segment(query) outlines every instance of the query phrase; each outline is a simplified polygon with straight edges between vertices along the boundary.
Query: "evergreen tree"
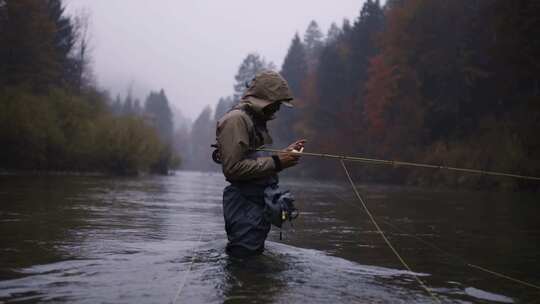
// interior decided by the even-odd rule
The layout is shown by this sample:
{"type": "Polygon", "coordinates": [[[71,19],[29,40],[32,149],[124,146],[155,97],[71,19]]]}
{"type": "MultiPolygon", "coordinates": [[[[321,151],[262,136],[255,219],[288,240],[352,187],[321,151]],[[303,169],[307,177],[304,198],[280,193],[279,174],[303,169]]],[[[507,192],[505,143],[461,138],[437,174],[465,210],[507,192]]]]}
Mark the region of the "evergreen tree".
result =
{"type": "Polygon", "coordinates": [[[350,31],[351,33],[352,27],[349,19],[345,18],[344,17],[342,24],[342,31],[345,36],[349,35],[350,31]]]}
{"type": "Polygon", "coordinates": [[[281,71],[282,75],[287,81],[295,99],[295,104],[298,106],[294,109],[291,109],[283,107],[280,112],[275,121],[271,122],[270,127],[272,128],[272,132],[276,146],[279,147],[285,146],[291,142],[297,137],[294,131],[294,125],[297,119],[300,102],[302,95],[302,83],[307,75],[307,66],[305,48],[298,34],[295,34],[291,42],[291,44],[284,60],[281,71]]]}
{"type": "Polygon", "coordinates": [[[275,65],[271,62],[266,62],[259,54],[255,53],[250,53],[246,57],[241,64],[235,77],[234,92],[233,98],[235,103],[240,100],[245,90],[247,85],[254,77],[258,73],[264,70],[275,70],[275,65]]]}
{"type": "Polygon", "coordinates": [[[395,8],[398,8],[404,5],[405,4],[405,0],[387,0],[384,6],[384,10],[388,11],[395,8]]]}
{"type": "MultiPolygon", "coordinates": [[[[377,43],[375,37],[381,31],[384,21],[381,7],[377,1],[368,0],[364,4],[360,16],[353,26],[345,19],[342,32],[335,25],[331,27],[330,33],[326,44],[315,59],[316,65],[311,62],[312,71],[308,72],[304,82],[306,98],[306,105],[300,118],[295,120],[296,128],[308,137],[312,134],[317,134],[310,139],[310,146],[317,150],[328,151],[334,151],[339,143],[341,153],[347,153],[351,154],[364,153],[367,141],[364,130],[366,124],[363,113],[363,106],[364,86],[368,76],[369,59],[377,54],[377,43]]],[[[330,172],[334,169],[330,165],[322,164],[317,166],[321,171],[330,172]]]]}
{"type": "Polygon", "coordinates": [[[73,20],[67,16],[61,0],[54,0],[36,1],[23,0],[19,1],[3,1],[0,10],[0,55],[0,84],[13,85],[27,84],[36,91],[44,91],[53,87],[76,88],[76,73],[77,61],[73,56],[74,47],[77,42],[77,35],[73,20]]]}
{"type": "Polygon", "coordinates": [[[211,150],[210,146],[215,142],[215,124],[212,118],[212,109],[207,105],[193,123],[190,139],[190,148],[189,159],[186,165],[188,169],[203,171],[217,170],[217,166],[213,162],[210,156],[211,150]]]}
{"type": "Polygon", "coordinates": [[[338,40],[342,33],[341,29],[333,22],[330,27],[328,31],[326,40],[326,44],[330,44],[334,43],[338,40]]]}
{"type": "Polygon", "coordinates": [[[116,115],[121,115],[123,112],[123,108],[121,98],[119,94],[118,94],[115,99],[110,106],[111,108],[112,113],[116,115]]]}
{"type": "Polygon", "coordinates": [[[93,79],[90,64],[90,37],[89,30],[90,16],[87,11],[81,11],[74,19],[74,29],[77,40],[75,45],[74,45],[71,57],[72,66],[72,70],[69,75],[69,81],[74,89],[79,92],[86,87],[90,86],[93,79]]]}
{"type": "Polygon", "coordinates": [[[7,85],[14,86],[26,84],[35,91],[42,92],[49,88],[51,84],[57,83],[62,74],[61,62],[54,44],[57,33],[56,25],[50,17],[47,2],[28,0],[18,0],[5,3],[2,9],[8,18],[4,19],[0,33],[0,73],[0,86],[7,85]]]}
{"type": "Polygon", "coordinates": [[[324,44],[323,40],[324,36],[321,31],[319,27],[317,21],[311,21],[306,30],[304,36],[304,41],[306,52],[308,56],[308,61],[313,63],[317,61],[317,58],[321,51],[324,44]]]}
{"type": "Polygon", "coordinates": [[[161,139],[163,140],[163,142],[168,144],[171,142],[173,131],[173,121],[172,112],[170,108],[168,100],[163,89],[158,92],[151,92],[147,98],[145,104],[145,112],[150,118],[153,123],[157,129],[161,139]]]}
{"type": "Polygon", "coordinates": [[[134,115],[134,110],[133,99],[131,95],[131,92],[128,92],[128,93],[123,104],[122,113],[127,116],[134,115]]]}
{"type": "Polygon", "coordinates": [[[145,113],[153,125],[157,130],[162,145],[159,151],[159,156],[156,162],[151,165],[151,171],[160,174],[167,174],[173,162],[173,151],[172,147],[173,137],[173,121],[172,112],[170,108],[168,100],[163,89],[161,89],[159,93],[155,92],[151,92],[147,98],[145,104],[145,113]]]}
{"type": "MultiPolygon", "coordinates": [[[[367,0],[363,6],[359,17],[355,23],[351,32],[351,42],[353,53],[351,60],[352,73],[361,77],[357,77],[360,82],[365,82],[367,75],[368,62],[370,58],[377,54],[377,50],[376,35],[382,31],[384,24],[384,14],[379,2],[379,0],[367,0]]],[[[351,77],[355,77],[355,75],[351,75],[351,77]]]]}
{"type": "Polygon", "coordinates": [[[76,63],[71,53],[76,43],[76,35],[72,19],[66,16],[64,7],[61,0],[46,0],[48,7],[48,11],[50,18],[55,23],[55,32],[53,45],[56,53],[56,58],[61,66],[62,68],[62,76],[58,81],[57,85],[61,86],[69,84],[73,87],[75,84],[75,72],[76,63]]]}
{"type": "Polygon", "coordinates": [[[306,53],[304,45],[301,41],[299,36],[296,33],[292,40],[291,44],[287,53],[284,60],[281,71],[282,76],[286,79],[292,91],[295,96],[299,96],[301,93],[301,82],[305,77],[307,72],[306,53]]]}
{"type": "Polygon", "coordinates": [[[133,103],[133,107],[132,110],[134,115],[139,116],[142,114],[142,110],[141,103],[140,99],[136,98],[133,103]]]}
{"type": "MultiPolygon", "coordinates": [[[[119,95],[114,103],[106,94],[88,85],[81,91],[82,80],[80,66],[77,60],[86,56],[73,57],[74,45],[78,44],[77,28],[65,14],[61,0],[0,0],[0,147],[0,168],[7,169],[90,171],[103,170],[118,174],[134,174],[150,168],[167,169],[173,161],[169,147],[158,135],[155,128],[142,118],[133,115],[117,116],[111,114],[105,107],[107,102],[111,105],[109,109],[119,114],[122,110],[122,103],[119,95]]],[[[137,113],[137,101],[133,104],[130,94],[126,103],[127,112],[137,113]]],[[[158,125],[160,130],[166,130],[164,138],[170,138],[170,127],[158,125]]],[[[161,103],[167,105],[166,97],[160,92],[161,103]]],[[[166,118],[155,122],[171,121],[167,115],[159,115],[166,118]]]]}

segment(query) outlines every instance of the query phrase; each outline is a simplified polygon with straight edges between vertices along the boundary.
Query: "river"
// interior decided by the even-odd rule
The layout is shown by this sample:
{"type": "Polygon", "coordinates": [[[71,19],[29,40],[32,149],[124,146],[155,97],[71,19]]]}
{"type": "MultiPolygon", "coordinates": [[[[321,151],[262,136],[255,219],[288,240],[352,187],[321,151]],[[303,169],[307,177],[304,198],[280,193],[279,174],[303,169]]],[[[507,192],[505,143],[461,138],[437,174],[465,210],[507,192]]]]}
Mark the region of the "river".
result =
{"type": "Polygon", "coordinates": [[[301,217],[282,230],[282,241],[276,228],[271,231],[264,255],[245,261],[229,258],[224,252],[226,241],[221,203],[222,189],[226,184],[221,173],[177,172],[174,176],[108,177],[39,176],[0,176],[0,303],[348,303],[431,303],[435,301],[414,278],[421,279],[441,303],[539,303],[539,290],[471,268],[466,263],[477,265],[540,286],[540,243],[539,198],[537,194],[446,191],[374,185],[359,185],[379,225],[414,272],[406,271],[376,230],[347,183],[284,179],[281,184],[295,194],[301,217]]]}

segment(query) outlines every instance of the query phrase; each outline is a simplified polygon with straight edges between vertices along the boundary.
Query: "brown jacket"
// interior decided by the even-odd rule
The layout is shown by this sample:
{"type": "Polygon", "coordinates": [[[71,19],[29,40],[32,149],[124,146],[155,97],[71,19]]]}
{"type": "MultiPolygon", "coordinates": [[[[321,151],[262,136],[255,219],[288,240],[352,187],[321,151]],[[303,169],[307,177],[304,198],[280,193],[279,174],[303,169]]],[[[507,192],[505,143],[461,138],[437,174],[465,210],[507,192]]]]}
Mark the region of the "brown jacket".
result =
{"type": "Polygon", "coordinates": [[[265,116],[263,108],[273,103],[278,102],[291,107],[292,94],[286,81],[281,75],[272,71],[264,71],[256,75],[244,94],[242,101],[236,107],[221,118],[217,124],[216,133],[218,148],[220,152],[223,172],[228,182],[237,182],[248,181],[256,183],[264,183],[272,180],[277,180],[277,174],[276,165],[273,158],[269,156],[263,156],[263,152],[255,152],[256,149],[264,145],[270,145],[272,140],[268,133],[266,126],[266,121],[274,118],[265,116]]]}
{"type": "Polygon", "coordinates": [[[276,175],[276,169],[274,161],[271,156],[260,156],[261,153],[256,153],[255,149],[265,145],[271,144],[272,140],[266,129],[265,121],[259,121],[252,116],[262,115],[262,109],[248,99],[240,102],[240,104],[226,114],[217,122],[216,135],[218,147],[221,155],[222,169],[226,179],[230,182],[255,181],[259,179],[265,179],[276,175]],[[252,112],[254,115],[247,114],[252,112]]]}

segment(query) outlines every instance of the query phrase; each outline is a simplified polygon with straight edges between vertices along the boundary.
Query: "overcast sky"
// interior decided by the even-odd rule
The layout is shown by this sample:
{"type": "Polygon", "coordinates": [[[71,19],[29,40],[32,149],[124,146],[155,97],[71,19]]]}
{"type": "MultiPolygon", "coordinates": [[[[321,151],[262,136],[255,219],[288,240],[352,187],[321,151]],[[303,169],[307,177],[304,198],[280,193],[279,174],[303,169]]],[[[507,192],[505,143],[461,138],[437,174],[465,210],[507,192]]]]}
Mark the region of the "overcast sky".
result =
{"type": "Polygon", "coordinates": [[[243,0],[64,0],[69,13],[75,13],[84,9],[90,12],[90,21],[93,67],[99,86],[110,91],[114,96],[119,93],[124,95],[132,83],[134,95],[142,99],[151,90],[164,89],[170,101],[188,117],[194,119],[206,105],[214,106],[220,97],[231,95],[234,77],[243,58],[250,52],[257,52],[280,67],[295,32],[303,33],[311,20],[316,20],[325,34],[332,21],[341,26],[344,17],[354,21],[359,15],[363,0],[275,0],[269,1],[243,0]]]}

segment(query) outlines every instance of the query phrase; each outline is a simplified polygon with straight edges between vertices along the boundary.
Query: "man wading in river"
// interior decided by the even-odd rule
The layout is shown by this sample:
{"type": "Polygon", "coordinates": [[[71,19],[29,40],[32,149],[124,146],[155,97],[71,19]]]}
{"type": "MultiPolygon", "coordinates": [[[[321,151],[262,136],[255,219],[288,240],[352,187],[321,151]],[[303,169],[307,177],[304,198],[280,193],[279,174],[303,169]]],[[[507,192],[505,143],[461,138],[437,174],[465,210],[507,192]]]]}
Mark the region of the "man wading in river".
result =
{"type": "Polygon", "coordinates": [[[281,105],[292,107],[291,101],[293,98],[287,83],[278,73],[271,71],[265,71],[258,74],[249,85],[240,103],[234,107],[217,122],[216,132],[218,157],[222,165],[222,169],[226,179],[231,184],[224,189],[223,198],[223,208],[225,223],[225,227],[229,241],[226,249],[227,253],[236,257],[245,257],[262,253],[264,249],[264,244],[272,223],[280,228],[288,213],[294,209],[292,196],[286,191],[281,191],[277,185],[278,181],[277,172],[296,165],[299,161],[300,155],[292,150],[302,150],[306,140],[298,140],[280,153],[268,155],[256,150],[264,145],[270,145],[272,141],[266,126],[267,121],[273,119],[281,105]]]}

